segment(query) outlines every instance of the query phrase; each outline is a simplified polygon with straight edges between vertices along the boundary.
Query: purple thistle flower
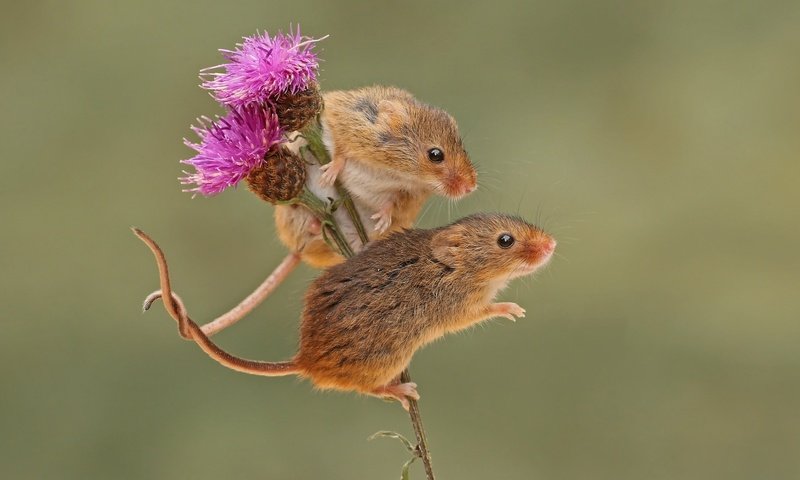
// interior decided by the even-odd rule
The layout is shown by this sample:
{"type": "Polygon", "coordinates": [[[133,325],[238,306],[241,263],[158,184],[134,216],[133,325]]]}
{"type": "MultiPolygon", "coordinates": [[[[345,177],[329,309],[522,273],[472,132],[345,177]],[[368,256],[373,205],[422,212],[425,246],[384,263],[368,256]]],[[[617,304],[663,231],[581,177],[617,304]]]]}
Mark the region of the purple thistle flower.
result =
{"type": "Polygon", "coordinates": [[[187,175],[180,178],[182,184],[187,185],[194,184],[195,187],[183,191],[198,192],[206,196],[215,195],[243,180],[253,169],[261,164],[267,151],[282,140],[282,133],[276,115],[263,106],[252,105],[233,109],[225,116],[214,121],[206,117],[199,118],[200,127],[192,126],[192,130],[200,136],[200,144],[184,139],[184,143],[198,152],[194,157],[180,162],[195,167],[196,173],[183,172],[187,175]]]}
{"type": "Polygon", "coordinates": [[[318,60],[312,50],[316,42],[320,40],[302,36],[298,27],[296,33],[290,30],[288,34],[278,33],[271,38],[267,32],[244,38],[234,51],[220,50],[230,62],[201,70],[202,88],[211,91],[213,96],[218,102],[231,107],[240,106],[252,103],[264,103],[286,92],[294,94],[309,87],[316,79],[318,60]],[[219,72],[209,71],[220,68],[225,71],[219,72]]]}

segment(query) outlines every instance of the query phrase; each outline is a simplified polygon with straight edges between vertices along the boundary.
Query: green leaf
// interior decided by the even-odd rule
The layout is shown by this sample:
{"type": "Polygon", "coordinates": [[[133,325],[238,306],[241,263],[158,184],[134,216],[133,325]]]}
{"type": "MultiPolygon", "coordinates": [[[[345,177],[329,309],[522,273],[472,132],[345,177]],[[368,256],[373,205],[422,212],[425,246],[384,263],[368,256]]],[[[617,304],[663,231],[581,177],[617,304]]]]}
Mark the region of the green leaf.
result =
{"type": "Polygon", "coordinates": [[[416,455],[410,458],[403,466],[401,470],[401,480],[409,480],[409,469],[410,465],[418,458],[416,455]]]}
{"type": "Polygon", "coordinates": [[[368,441],[371,441],[377,438],[392,438],[400,440],[408,451],[412,456],[409,460],[404,463],[401,470],[401,480],[409,480],[409,468],[420,455],[418,448],[412,445],[412,443],[405,437],[397,432],[389,431],[379,431],[368,437],[368,441]]]}
{"type": "Polygon", "coordinates": [[[368,441],[371,441],[377,438],[392,438],[400,440],[404,445],[407,450],[411,453],[416,455],[417,450],[415,446],[405,437],[397,432],[389,431],[379,431],[368,437],[368,441]]]}

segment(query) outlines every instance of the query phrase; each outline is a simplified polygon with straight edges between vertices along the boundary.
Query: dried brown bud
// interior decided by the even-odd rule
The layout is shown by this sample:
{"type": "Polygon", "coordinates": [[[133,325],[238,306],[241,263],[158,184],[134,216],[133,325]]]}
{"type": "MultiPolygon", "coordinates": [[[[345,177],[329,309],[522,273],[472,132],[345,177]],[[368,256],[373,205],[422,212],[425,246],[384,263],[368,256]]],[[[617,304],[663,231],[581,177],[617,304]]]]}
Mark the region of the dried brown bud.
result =
{"type": "Polygon", "coordinates": [[[272,203],[291,200],[300,194],[305,184],[306,178],[306,165],[304,161],[299,155],[292,152],[284,146],[279,146],[272,149],[266,154],[264,162],[250,172],[246,179],[249,189],[265,201],[272,203]]]}
{"type": "Polygon", "coordinates": [[[321,111],[323,103],[317,83],[312,83],[308,88],[296,93],[285,93],[281,95],[275,100],[274,105],[275,111],[278,117],[280,126],[284,131],[288,132],[300,130],[321,111]]]}

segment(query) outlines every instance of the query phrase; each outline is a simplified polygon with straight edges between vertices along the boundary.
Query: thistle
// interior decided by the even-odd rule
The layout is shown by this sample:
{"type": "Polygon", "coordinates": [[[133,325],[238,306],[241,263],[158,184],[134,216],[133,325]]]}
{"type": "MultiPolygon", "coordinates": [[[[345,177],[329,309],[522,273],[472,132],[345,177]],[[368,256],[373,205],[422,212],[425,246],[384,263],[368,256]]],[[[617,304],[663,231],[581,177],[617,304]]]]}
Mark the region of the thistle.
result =
{"type": "Polygon", "coordinates": [[[318,59],[312,50],[318,39],[302,36],[298,28],[294,33],[290,30],[288,34],[278,33],[272,38],[266,32],[249,37],[245,37],[235,50],[220,50],[229,62],[201,70],[202,88],[207,89],[218,102],[229,107],[236,107],[254,103],[261,104],[268,103],[287,93],[294,95],[310,88],[315,83],[318,66],[318,59]]]}
{"type": "Polygon", "coordinates": [[[205,116],[198,120],[200,125],[192,128],[200,138],[200,144],[185,140],[185,144],[198,152],[194,157],[181,162],[193,166],[196,171],[181,178],[181,184],[195,186],[184,190],[208,196],[215,195],[247,178],[251,190],[264,200],[271,202],[288,200],[298,195],[305,180],[305,166],[302,159],[277,146],[283,141],[284,132],[300,130],[322,110],[322,99],[316,79],[318,60],[312,50],[318,39],[302,36],[298,29],[287,34],[279,33],[271,38],[267,32],[246,38],[233,50],[221,50],[229,63],[201,70],[202,87],[210,91],[213,97],[229,110],[228,114],[213,121],[205,116]]]}
{"type": "Polygon", "coordinates": [[[206,196],[215,195],[228,188],[236,185],[250,174],[252,170],[261,165],[267,152],[282,140],[282,132],[275,114],[260,106],[248,106],[234,109],[226,115],[213,121],[206,116],[198,119],[200,125],[191,128],[200,138],[200,143],[193,143],[185,139],[184,143],[198,152],[195,156],[181,162],[195,167],[196,173],[183,172],[187,175],[180,179],[183,185],[196,185],[184,191],[198,192],[206,196]]]}
{"type": "Polygon", "coordinates": [[[283,146],[278,146],[268,152],[263,162],[252,170],[246,178],[249,189],[262,199],[270,203],[284,202],[298,197],[304,188],[306,177],[306,166],[302,158],[283,146]]]}

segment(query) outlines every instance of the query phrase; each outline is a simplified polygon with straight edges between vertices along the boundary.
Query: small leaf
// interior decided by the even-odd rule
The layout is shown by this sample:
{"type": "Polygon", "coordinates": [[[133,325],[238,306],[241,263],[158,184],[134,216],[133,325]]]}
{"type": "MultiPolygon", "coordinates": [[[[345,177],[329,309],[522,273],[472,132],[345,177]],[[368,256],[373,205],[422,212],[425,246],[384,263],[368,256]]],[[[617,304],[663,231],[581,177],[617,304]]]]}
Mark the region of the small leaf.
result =
{"type": "Polygon", "coordinates": [[[377,438],[392,438],[400,440],[412,456],[409,460],[404,463],[401,470],[401,480],[409,480],[409,468],[420,455],[419,449],[413,445],[407,438],[397,432],[389,431],[379,431],[368,437],[368,441],[371,441],[377,438]]]}
{"type": "Polygon", "coordinates": [[[368,441],[371,441],[377,438],[394,438],[400,440],[404,445],[407,450],[412,454],[417,455],[417,450],[407,438],[400,434],[396,432],[390,431],[380,431],[375,433],[368,438],[368,441]]]}
{"type": "Polygon", "coordinates": [[[403,466],[401,470],[401,480],[409,480],[409,468],[411,465],[418,457],[415,455],[410,458],[403,466]]]}

